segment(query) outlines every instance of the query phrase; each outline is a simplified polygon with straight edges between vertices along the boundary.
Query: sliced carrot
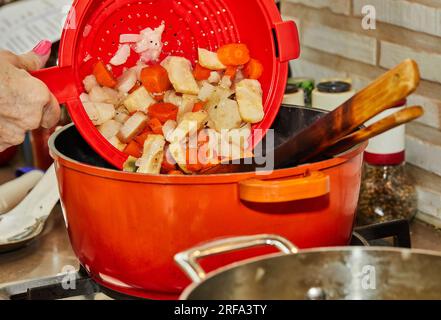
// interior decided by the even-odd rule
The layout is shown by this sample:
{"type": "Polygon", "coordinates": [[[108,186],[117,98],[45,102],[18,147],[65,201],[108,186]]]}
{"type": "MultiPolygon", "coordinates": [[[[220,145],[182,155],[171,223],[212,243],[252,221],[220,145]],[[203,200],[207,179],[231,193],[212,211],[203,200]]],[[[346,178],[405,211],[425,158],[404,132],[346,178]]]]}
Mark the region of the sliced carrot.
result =
{"type": "Polygon", "coordinates": [[[231,78],[229,79],[231,79],[235,78],[238,68],[237,66],[228,66],[224,74],[224,76],[227,76],[231,78]]]}
{"type": "Polygon", "coordinates": [[[176,120],[177,118],[178,113],[179,109],[176,105],[169,103],[158,103],[149,107],[148,114],[151,119],[155,118],[157,119],[163,124],[169,120],[176,120]]]}
{"type": "Polygon", "coordinates": [[[185,174],[181,171],[177,170],[174,170],[167,173],[170,175],[183,175],[185,174]]]}
{"type": "Polygon", "coordinates": [[[148,136],[152,134],[153,132],[150,130],[146,131],[146,130],[144,131],[134,139],[140,146],[144,146],[145,141],[147,140],[148,136]]]}
{"type": "Polygon", "coordinates": [[[93,69],[93,73],[98,83],[102,86],[112,88],[116,87],[117,83],[117,81],[112,74],[107,68],[103,62],[99,60],[95,65],[93,69]]]}
{"type": "Polygon", "coordinates": [[[131,88],[133,89],[130,89],[128,93],[130,94],[134,92],[141,87],[142,84],[139,82],[138,82],[131,88]]]}
{"type": "Polygon", "coordinates": [[[128,155],[132,156],[136,158],[140,158],[142,155],[142,149],[141,147],[136,141],[132,140],[127,146],[124,150],[123,152],[128,155]]]}
{"type": "Polygon", "coordinates": [[[141,72],[141,81],[145,88],[151,93],[163,93],[171,88],[171,83],[166,69],[160,65],[155,65],[144,68],[141,72]]]}
{"type": "Polygon", "coordinates": [[[192,112],[198,112],[204,109],[205,105],[205,102],[198,102],[194,104],[194,108],[193,106],[192,112]]]}
{"type": "Polygon", "coordinates": [[[240,44],[234,43],[225,45],[218,49],[217,54],[219,59],[224,65],[229,66],[237,66],[244,65],[250,61],[250,52],[248,48],[245,44],[240,44]]]}
{"type": "Polygon", "coordinates": [[[193,76],[194,74],[195,79],[199,81],[206,80],[210,77],[211,72],[212,71],[208,69],[204,67],[203,67],[198,63],[197,63],[193,71],[193,76]]]}
{"type": "Polygon", "coordinates": [[[151,129],[154,134],[163,134],[162,128],[162,124],[160,120],[156,118],[153,118],[148,121],[148,125],[151,129]]]}
{"type": "Polygon", "coordinates": [[[245,78],[258,80],[262,75],[264,70],[263,66],[261,62],[255,59],[251,59],[244,69],[244,74],[245,78]]]}

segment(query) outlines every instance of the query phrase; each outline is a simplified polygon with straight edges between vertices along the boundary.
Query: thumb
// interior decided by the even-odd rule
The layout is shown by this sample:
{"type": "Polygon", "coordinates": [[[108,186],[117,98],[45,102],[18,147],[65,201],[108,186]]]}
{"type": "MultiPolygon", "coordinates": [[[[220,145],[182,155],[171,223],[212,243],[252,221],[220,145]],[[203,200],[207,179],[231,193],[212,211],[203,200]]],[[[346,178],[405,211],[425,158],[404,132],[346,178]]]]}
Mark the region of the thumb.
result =
{"type": "Polygon", "coordinates": [[[43,40],[31,51],[27,53],[17,56],[15,63],[13,62],[14,65],[19,68],[24,69],[28,71],[35,71],[43,68],[46,64],[50,56],[52,44],[49,40],[43,40]]]}

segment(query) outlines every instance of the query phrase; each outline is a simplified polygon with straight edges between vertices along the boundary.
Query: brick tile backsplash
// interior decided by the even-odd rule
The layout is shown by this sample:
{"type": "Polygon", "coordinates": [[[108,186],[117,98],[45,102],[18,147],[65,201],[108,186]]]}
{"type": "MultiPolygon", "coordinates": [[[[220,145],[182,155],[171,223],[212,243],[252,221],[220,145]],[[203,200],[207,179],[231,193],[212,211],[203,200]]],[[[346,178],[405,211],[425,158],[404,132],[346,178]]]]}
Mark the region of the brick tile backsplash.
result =
{"type": "Polygon", "coordinates": [[[406,130],[407,158],[417,182],[420,214],[419,218],[441,228],[441,0],[285,0],[282,8],[284,17],[292,17],[299,24],[302,48],[301,59],[291,62],[294,77],[311,77],[318,80],[325,78],[351,78],[355,89],[359,90],[388,69],[393,67],[405,59],[410,58],[416,60],[420,68],[422,79],[420,88],[408,98],[408,105],[421,105],[425,110],[424,116],[408,126],[406,130]],[[375,30],[363,30],[362,25],[362,7],[366,5],[373,5],[376,10],[377,23],[375,30]]]}
{"type": "Polygon", "coordinates": [[[408,162],[425,170],[441,176],[441,131],[416,123],[407,124],[407,137],[406,144],[407,158],[408,162]]]}
{"type": "Polygon", "coordinates": [[[352,59],[358,61],[373,65],[376,65],[377,53],[377,39],[360,35],[359,34],[336,29],[321,25],[305,24],[301,27],[303,45],[312,48],[352,59]]]}
{"type": "Polygon", "coordinates": [[[377,20],[402,27],[412,30],[427,33],[432,35],[441,36],[441,6],[440,1],[432,1],[432,2],[413,0],[354,0],[354,14],[359,15],[361,12],[361,8],[366,5],[372,5],[376,8],[377,16],[377,20]]]}
{"type": "Polygon", "coordinates": [[[296,4],[300,4],[310,6],[314,8],[321,9],[323,8],[328,9],[335,13],[339,14],[350,15],[351,13],[351,0],[317,0],[313,1],[309,0],[286,0],[286,2],[290,2],[296,4]]]}
{"type": "MultiPolygon", "coordinates": [[[[381,44],[381,51],[380,66],[387,68],[391,68],[396,65],[401,61],[407,58],[411,58],[417,61],[420,67],[421,75],[424,79],[441,83],[441,53],[436,53],[418,50],[418,49],[408,47],[393,43],[382,41],[381,44]]],[[[440,49],[441,47],[441,38],[440,40],[440,49]]]]}

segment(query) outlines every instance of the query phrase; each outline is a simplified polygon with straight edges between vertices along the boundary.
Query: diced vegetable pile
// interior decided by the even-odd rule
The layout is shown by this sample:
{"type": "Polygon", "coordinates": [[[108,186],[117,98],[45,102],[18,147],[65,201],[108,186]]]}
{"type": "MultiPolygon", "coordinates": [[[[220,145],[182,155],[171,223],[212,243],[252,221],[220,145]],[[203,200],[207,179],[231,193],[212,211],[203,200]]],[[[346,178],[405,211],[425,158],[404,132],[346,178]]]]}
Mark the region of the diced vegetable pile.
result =
{"type": "Polygon", "coordinates": [[[158,60],[162,49],[161,35],[164,30],[164,23],[156,29],[145,29],[138,35],[120,35],[121,45],[109,64],[99,61],[94,65],[93,73],[83,80],[85,91],[80,97],[90,119],[104,137],[115,147],[129,156],[124,171],[153,174],[194,174],[225,159],[241,158],[249,155],[249,139],[251,135],[251,124],[259,123],[264,117],[262,88],[258,80],[263,72],[263,65],[257,60],[252,58],[246,45],[237,43],[224,45],[215,52],[198,48],[198,62],[194,65],[184,57],[169,56],[158,64],[158,60]],[[111,70],[111,65],[124,65],[131,53],[131,49],[140,55],[140,59],[136,66],[125,70],[120,78],[116,79],[111,70]]]}

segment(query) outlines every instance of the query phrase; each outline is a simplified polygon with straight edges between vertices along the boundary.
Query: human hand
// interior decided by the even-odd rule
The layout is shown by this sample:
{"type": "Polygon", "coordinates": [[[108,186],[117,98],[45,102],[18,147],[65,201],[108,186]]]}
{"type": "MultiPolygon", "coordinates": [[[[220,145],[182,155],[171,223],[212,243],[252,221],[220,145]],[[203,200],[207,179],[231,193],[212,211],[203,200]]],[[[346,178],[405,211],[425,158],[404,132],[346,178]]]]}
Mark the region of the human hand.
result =
{"type": "Polygon", "coordinates": [[[41,41],[31,52],[21,55],[16,55],[8,51],[0,51],[0,153],[11,146],[21,144],[24,140],[26,131],[33,130],[40,127],[51,128],[58,123],[60,116],[60,109],[58,101],[45,84],[39,80],[31,76],[29,72],[41,69],[46,63],[50,55],[51,49],[51,42],[47,41],[41,41]]]}

